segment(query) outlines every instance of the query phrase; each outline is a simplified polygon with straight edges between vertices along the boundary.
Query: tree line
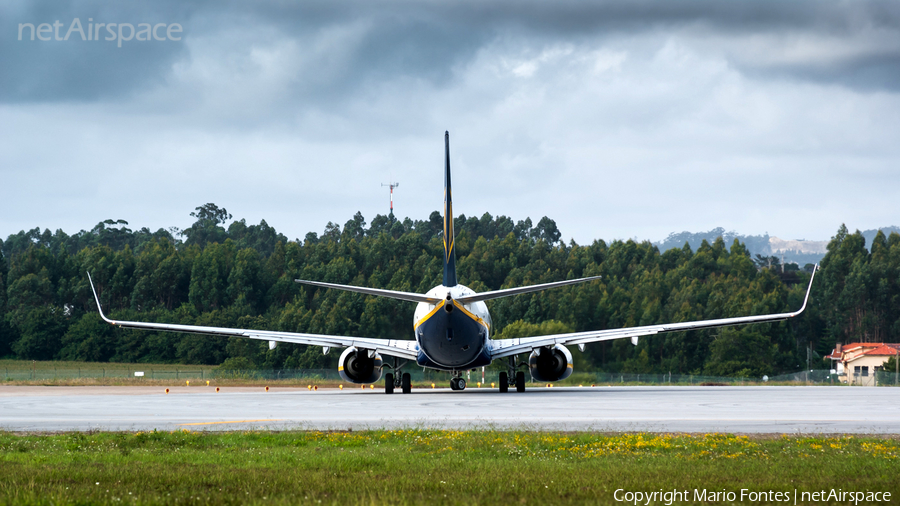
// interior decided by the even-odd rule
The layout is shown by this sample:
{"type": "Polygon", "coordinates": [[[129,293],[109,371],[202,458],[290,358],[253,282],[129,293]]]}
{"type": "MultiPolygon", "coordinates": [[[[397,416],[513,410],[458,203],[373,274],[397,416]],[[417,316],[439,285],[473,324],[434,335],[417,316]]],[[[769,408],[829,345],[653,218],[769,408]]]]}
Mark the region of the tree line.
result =
{"type": "MultiPolygon", "coordinates": [[[[421,221],[377,215],[369,225],[359,212],[342,226],[329,222],[321,236],[311,231],[303,240],[289,240],[263,221],[257,226],[234,220],[227,211],[209,203],[194,210],[195,223],[186,230],[132,231],[123,220],[108,220],[75,235],[36,229],[11,235],[0,246],[0,357],[25,359],[212,364],[231,363],[263,368],[335,368],[336,354],[323,355],[320,347],[281,344],[271,351],[263,341],[117,329],[99,318],[85,272],[92,273],[105,312],[114,319],[404,339],[412,339],[412,303],[297,285],[296,278],[424,293],[442,281],[442,221],[438,211],[421,221]]],[[[556,223],[546,216],[537,222],[485,215],[455,218],[458,275],[461,283],[480,291],[598,275],[602,280],[489,302],[496,338],[793,311],[801,306],[810,274],[803,269],[788,269],[755,259],[738,239],[727,245],[723,239],[661,251],[649,242],[596,240],[588,245],[562,242],[556,223]]],[[[828,366],[821,359],[837,342],[897,340],[900,329],[898,270],[900,266],[900,235],[878,233],[867,250],[864,237],[841,226],[831,241],[814,286],[809,308],[803,316],[784,322],[642,337],[637,347],[626,341],[589,344],[583,353],[574,352],[578,370],[757,376],[828,366]]]]}

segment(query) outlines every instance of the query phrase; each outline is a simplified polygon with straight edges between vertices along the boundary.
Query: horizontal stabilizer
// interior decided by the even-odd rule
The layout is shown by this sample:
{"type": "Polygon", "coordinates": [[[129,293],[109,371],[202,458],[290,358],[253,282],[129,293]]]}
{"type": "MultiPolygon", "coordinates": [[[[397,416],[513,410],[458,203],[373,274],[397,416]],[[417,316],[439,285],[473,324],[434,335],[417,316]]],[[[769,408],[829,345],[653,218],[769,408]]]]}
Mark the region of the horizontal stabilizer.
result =
{"type": "Polygon", "coordinates": [[[454,300],[460,303],[467,304],[474,302],[487,300],[533,292],[595,280],[601,278],[601,276],[593,276],[589,277],[527,286],[486,292],[460,297],[454,300]]]}
{"type": "Polygon", "coordinates": [[[440,303],[442,299],[436,298],[414,293],[381,289],[354,286],[295,279],[296,283],[304,284],[326,288],[330,288],[359,293],[421,303],[435,304],[440,303]]]}

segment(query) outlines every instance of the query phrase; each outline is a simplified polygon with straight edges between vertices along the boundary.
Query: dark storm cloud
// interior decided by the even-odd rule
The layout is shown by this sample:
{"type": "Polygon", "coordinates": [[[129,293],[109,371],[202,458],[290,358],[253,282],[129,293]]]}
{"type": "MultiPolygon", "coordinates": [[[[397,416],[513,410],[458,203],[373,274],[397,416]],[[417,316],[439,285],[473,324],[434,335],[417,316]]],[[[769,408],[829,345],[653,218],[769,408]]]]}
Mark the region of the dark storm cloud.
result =
{"type": "Polygon", "coordinates": [[[680,29],[729,37],[754,34],[799,33],[842,40],[865,40],[870,44],[853,54],[837,55],[825,60],[763,61],[732,55],[734,65],[748,72],[836,83],[863,88],[896,88],[900,83],[896,77],[900,71],[900,4],[893,2],[829,2],[813,1],[780,3],[696,1],[665,2],[651,1],[624,1],[586,2],[578,0],[546,1],[470,1],[455,2],[333,2],[263,3],[254,8],[254,15],[280,27],[287,36],[298,29],[316,30],[357,20],[367,20],[373,27],[359,44],[345,74],[346,82],[332,84],[352,87],[368,80],[400,75],[412,75],[439,84],[451,78],[454,66],[469,59],[484,43],[504,34],[517,34],[535,38],[570,40],[619,36],[649,31],[680,29]]]}
{"type": "Polygon", "coordinates": [[[355,26],[360,36],[346,43],[347,57],[324,76],[296,75],[297,87],[305,98],[340,99],[385,80],[409,77],[439,87],[449,85],[456,67],[472,59],[487,42],[508,34],[561,41],[619,36],[657,30],[674,30],[730,38],[751,34],[801,33],[813,38],[834,39],[859,46],[856,51],[819,58],[779,59],[777,54],[746,54],[739,46],[724,49],[732,65],[746,73],[834,83],[862,89],[897,89],[900,72],[900,4],[893,2],[723,2],[703,0],[672,2],[626,1],[593,2],[575,1],[504,1],[410,2],[376,1],[336,2],[322,0],[298,2],[273,1],[253,3],[235,2],[26,2],[7,4],[0,9],[0,26],[5,26],[0,49],[0,99],[4,102],[35,102],[65,100],[89,101],[118,96],[164,84],[176,63],[190,58],[187,39],[208,37],[225,46],[234,31],[246,30],[245,38],[292,40],[305,47],[328,30],[355,26]],[[185,29],[183,42],[126,42],[121,49],[106,41],[17,41],[18,23],[69,22],[77,16],[83,23],[90,17],[102,22],[181,23],[185,29]]]}

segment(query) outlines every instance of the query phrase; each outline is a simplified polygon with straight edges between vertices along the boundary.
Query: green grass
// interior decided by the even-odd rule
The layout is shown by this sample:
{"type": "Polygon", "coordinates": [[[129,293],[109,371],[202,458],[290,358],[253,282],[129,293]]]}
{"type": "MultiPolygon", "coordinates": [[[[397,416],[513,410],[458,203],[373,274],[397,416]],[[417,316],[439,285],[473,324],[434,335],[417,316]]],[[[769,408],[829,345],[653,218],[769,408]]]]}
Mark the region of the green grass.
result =
{"type": "Polygon", "coordinates": [[[162,364],[134,363],[94,362],[64,361],[40,361],[5,359],[0,359],[0,374],[7,370],[13,372],[34,370],[43,371],[80,369],[86,372],[96,373],[102,370],[117,371],[148,371],[152,369],[162,371],[174,371],[178,370],[191,371],[209,371],[219,366],[204,365],[162,364]]]}
{"type": "Polygon", "coordinates": [[[892,492],[891,503],[900,498],[900,442],[894,439],[839,437],[753,437],[714,434],[697,435],[618,434],[400,430],[359,432],[233,432],[229,433],[161,432],[25,435],[0,433],[0,503],[15,504],[484,504],[614,504],[615,489],[647,492],[676,489],[722,491],[810,491],[827,490],[892,492]]]}

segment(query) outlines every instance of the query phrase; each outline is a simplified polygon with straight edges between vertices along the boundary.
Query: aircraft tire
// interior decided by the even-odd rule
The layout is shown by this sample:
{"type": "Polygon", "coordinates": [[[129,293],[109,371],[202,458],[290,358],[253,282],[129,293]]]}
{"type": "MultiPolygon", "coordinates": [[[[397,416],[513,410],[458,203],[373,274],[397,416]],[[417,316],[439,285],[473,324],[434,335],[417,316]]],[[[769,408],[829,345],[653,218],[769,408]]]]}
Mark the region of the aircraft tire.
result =
{"type": "Polygon", "coordinates": [[[509,389],[508,374],[505,372],[499,372],[499,393],[507,393],[509,389]]]}
{"type": "Polygon", "coordinates": [[[392,394],[394,390],[394,375],[391,373],[387,373],[385,376],[385,394],[392,394]]]}
{"type": "Polygon", "coordinates": [[[458,378],[457,381],[457,390],[463,391],[466,387],[466,382],[464,378],[458,378]]]}
{"type": "Polygon", "coordinates": [[[411,392],[411,379],[409,373],[403,373],[401,377],[401,386],[403,394],[407,394],[411,392]]]}
{"type": "Polygon", "coordinates": [[[516,387],[517,392],[525,392],[525,376],[524,372],[520,371],[516,373],[515,381],[516,387]]]}

